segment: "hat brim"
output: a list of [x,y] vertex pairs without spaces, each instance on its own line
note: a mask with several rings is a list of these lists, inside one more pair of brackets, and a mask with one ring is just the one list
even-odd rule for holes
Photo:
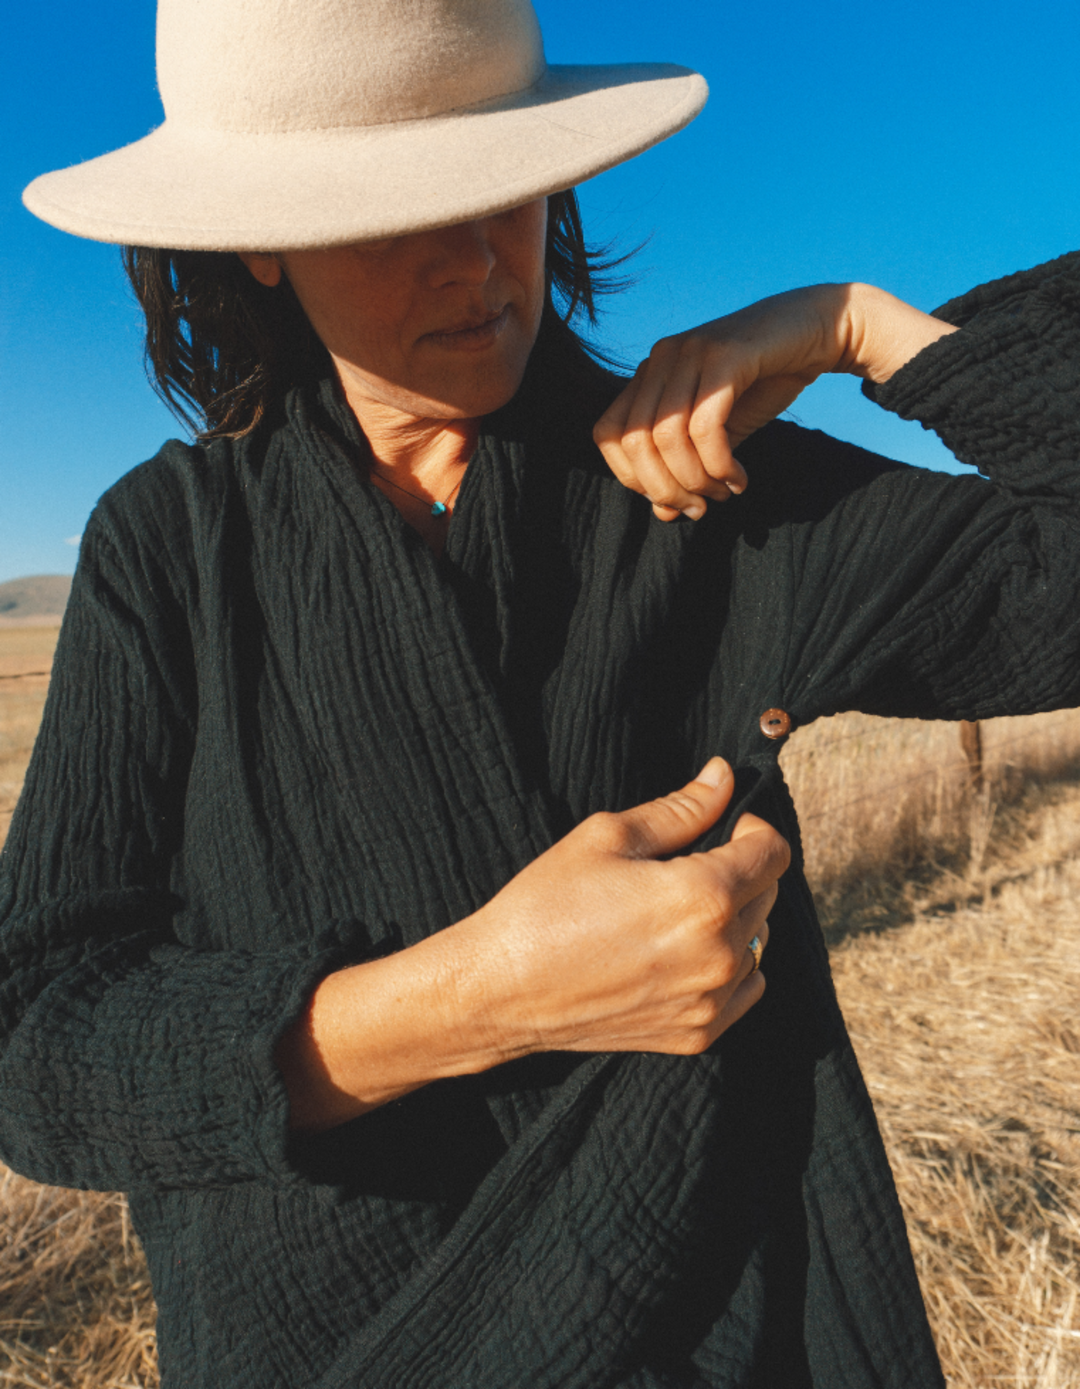
[[178,127],[168,121],[141,141],[79,165],[41,176],[22,195],[29,211],[62,230],[100,241],[185,249],[265,251],[316,248],[425,230],[493,214],[579,183],[645,150],[689,123],[704,105],[709,90],[701,75],[672,64],[549,68],[537,85],[495,102],[426,119],[370,127],[255,134]]

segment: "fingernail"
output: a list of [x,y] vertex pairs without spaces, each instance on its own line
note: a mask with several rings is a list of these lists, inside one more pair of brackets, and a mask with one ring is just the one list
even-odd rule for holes
[[694,504],[683,509],[681,514],[691,521],[695,521],[701,518],[705,514],[706,508],[704,504]]
[[718,790],[725,779],[726,765],[721,758],[712,758],[705,766],[698,775],[696,780]]

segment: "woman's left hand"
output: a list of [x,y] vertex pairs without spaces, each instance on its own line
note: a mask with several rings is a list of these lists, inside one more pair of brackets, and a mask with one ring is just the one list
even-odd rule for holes
[[747,476],[731,451],[747,437],[786,409],[804,388],[824,372],[845,372],[882,383],[922,348],[955,329],[870,285],[818,285],[774,296],[682,334],[660,340],[594,429],[594,437],[612,471],[625,486],[646,496],[660,520],[703,516],[708,500],[723,501],[745,489]]

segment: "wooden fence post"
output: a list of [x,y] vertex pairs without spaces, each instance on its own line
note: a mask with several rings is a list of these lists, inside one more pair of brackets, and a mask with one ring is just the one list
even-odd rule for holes
[[981,729],[979,721],[960,720],[960,744],[969,766],[972,787],[977,793],[983,790],[983,755]]

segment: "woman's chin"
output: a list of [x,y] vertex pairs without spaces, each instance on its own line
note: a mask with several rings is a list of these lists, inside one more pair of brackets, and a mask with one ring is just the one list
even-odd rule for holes
[[507,404],[517,392],[524,376],[531,348],[531,344],[513,353],[492,352],[457,356],[448,363],[443,379],[431,392],[431,402],[439,402],[458,417],[478,418],[491,413]]
[[[420,389],[410,389],[385,383],[386,389],[377,392],[378,404],[419,420],[448,420],[477,419],[490,414],[506,405],[518,391],[526,367],[523,362],[513,369],[482,369],[466,373],[454,373],[454,379],[419,383]],[[346,395],[357,414],[362,417],[366,402],[356,397],[345,380]]]

